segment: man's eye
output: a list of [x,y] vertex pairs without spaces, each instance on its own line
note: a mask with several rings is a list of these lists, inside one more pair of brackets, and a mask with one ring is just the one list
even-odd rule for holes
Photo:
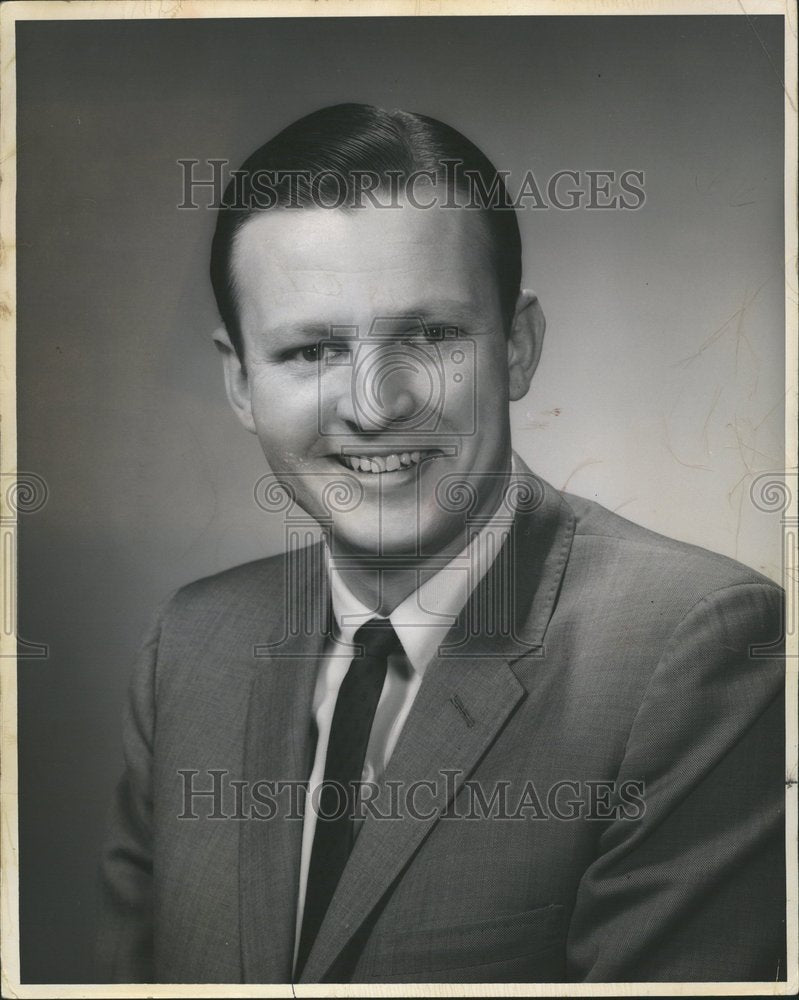
[[460,334],[458,327],[450,324],[442,323],[437,324],[427,324],[425,328],[425,336],[427,340],[436,341],[458,337]]
[[316,364],[323,357],[328,362],[343,355],[349,354],[351,350],[351,345],[345,342],[339,342],[326,340],[305,346],[297,350],[293,356],[301,358],[304,362]]
[[414,346],[418,346],[428,342],[437,342],[443,338],[446,330],[453,329],[442,324],[425,324],[421,330],[417,327],[399,334],[397,339],[399,343]]
[[305,345],[299,352],[302,359],[307,362],[313,363],[317,362],[320,356],[321,348],[321,344]]

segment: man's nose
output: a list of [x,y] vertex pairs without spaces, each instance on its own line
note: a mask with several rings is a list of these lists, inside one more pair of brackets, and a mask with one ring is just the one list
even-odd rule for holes
[[356,405],[364,421],[384,427],[397,422],[408,421],[416,411],[417,405],[415,397],[417,388],[414,383],[417,374],[411,364],[397,357],[389,355],[384,361],[378,364],[374,372],[362,379],[355,379],[354,391],[356,395]]
[[340,400],[339,416],[356,424],[361,431],[378,431],[409,424],[424,406],[430,390],[429,377],[417,359],[402,349],[401,345],[366,348],[352,370],[348,392]]

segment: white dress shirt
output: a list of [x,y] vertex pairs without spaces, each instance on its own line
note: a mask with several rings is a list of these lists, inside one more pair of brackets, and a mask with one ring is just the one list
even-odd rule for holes
[[[385,771],[422,682],[425,671],[469,597],[495,559],[510,528],[513,514],[506,501],[462,552],[405,598],[388,616],[404,651],[389,656],[385,681],[372,724],[361,781],[378,782]],[[327,557],[334,630],[326,645],[317,677],[312,708],[317,730],[315,757],[310,776],[304,816],[294,953],[295,966],[301,933],[307,884],[317,816],[313,806],[318,806],[319,792],[314,790],[323,783],[329,737],[339,689],[350,667],[354,653],[353,639],[359,627],[377,615],[358,600],[347,587],[328,550]]]

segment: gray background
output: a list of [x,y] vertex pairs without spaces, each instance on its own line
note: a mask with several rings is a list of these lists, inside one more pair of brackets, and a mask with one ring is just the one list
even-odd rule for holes
[[517,182],[529,168],[543,185],[555,170],[645,170],[647,201],[641,211],[523,211],[526,281],[538,291],[549,321],[548,339],[531,394],[513,409],[516,448],[538,473],[654,529],[730,554],[776,578],[780,577],[780,526],[747,499],[752,475],[783,465],[782,20],[777,18],[568,17],[26,23],[18,25],[19,468],[44,476],[51,493],[47,505],[20,525],[20,634],[50,647],[47,659],[20,660],[21,941],[23,982],[88,981],[97,857],[107,801],[120,767],[119,713],[135,648],[153,608],[183,582],[280,548],[283,527],[253,504],[252,485],[264,470],[260,449],[229,413],[210,335],[217,318],[206,275],[213,213],[177,211],[182,189],[177,159],[220,157],[236,162],[289,121],[323,104],[353,99],[440,116],[476,140]]

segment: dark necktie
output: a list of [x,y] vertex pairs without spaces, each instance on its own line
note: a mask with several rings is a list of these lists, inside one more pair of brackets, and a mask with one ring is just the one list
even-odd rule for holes
[[304,910],[295,977],[299,978],[350,853],[354,840],[355,825],[352,817],[357,799],[357,785],[361,780],[371,728],[386,675],[388,654],[402,649],[396,634],[388,619],[373,619],[358,629],[354,638],[356,654],[340,687],[333,716],[325,763],[325,769],[307,881]]

